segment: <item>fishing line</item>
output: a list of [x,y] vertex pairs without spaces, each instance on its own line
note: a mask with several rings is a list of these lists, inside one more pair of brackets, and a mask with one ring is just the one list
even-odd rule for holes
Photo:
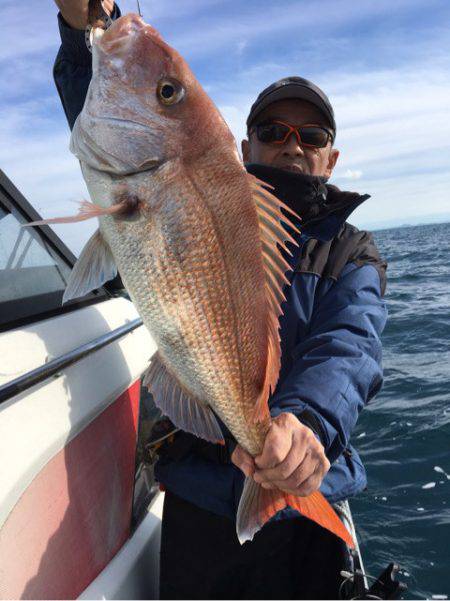
[[139,0],[136,0],[137,4],[138,13],[141,18],[143,18],[143,15],[141,11],[140,4]]

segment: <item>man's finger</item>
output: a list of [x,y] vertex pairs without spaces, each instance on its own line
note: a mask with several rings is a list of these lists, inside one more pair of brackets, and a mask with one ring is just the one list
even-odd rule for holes
[[290,489],[290,492],[298,496],[308,496],[314,492],[320,487],[323,477],[321,469],[317,467],[310,476],[303,480],[301,484],[296,486],[294,489]]
[[255,470],[255,466],[253,457],[238,444],[231,455],[231,461],[248,477],[252,476]]
[[259,456],[255,457],[255,463],[258,469],[267,469],[274,468],[285,460],[292,446],[292,432],[282,428],[274,421],[267,433],[264,443],[263,451]]
[[103,12],[110,16],[112,12],[114,6],[114,2],[110,2],[98,0],[89,2],[89,13],[88,20],[90,24],[94,27],[99,27],[103,28],[105,25]]
[[276,489],[277,487],[276,485],[270,484],[266,482],[262,482],[261,485],[263,488],[268,489]]
[[288,478],[283,479],[281,478],[272,480],[272,482],[282,489],[296,489],[313,474],[317,470],[319,470],[319,466],[317,460],[315,459],[308,453],[300,465],[290,474]]
[[[255,475],[263,481],[284,481],[290,477],[302,462],[306,455],[306,452],[308,448],[306,443],[309,435],[301,432],[294,432],[292,436],[292,443],[287,455],[279,464],[274,467],[270,467],[266,469],[257,469]],[[259,462],[257,461],[257,466]]]
[[103,0],[103,7],[106,13],[107,13],[110,17],[112,13],[114,8],[114,0]]

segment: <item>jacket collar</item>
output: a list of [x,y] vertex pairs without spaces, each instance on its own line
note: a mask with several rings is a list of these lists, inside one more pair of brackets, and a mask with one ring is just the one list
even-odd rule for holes
[[334,185],[327,184],[326,178],[295,173],[259,164],[246,164],[246,168],[248,172],[274,187],[273,193],[301,217],[301,227],[302,233],[310,237],[322,240],[330,240],[337,234],[343,224],[350,215],[359,205],[370,197],[369,195],[360,195],[359,193],[342,191]]

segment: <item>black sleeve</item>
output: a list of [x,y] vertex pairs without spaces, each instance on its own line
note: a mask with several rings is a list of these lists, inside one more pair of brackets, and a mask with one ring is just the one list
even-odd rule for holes
[[[78,115],[82,109],[92,75],[92,57],[85,43],[85,31],[72,28],[68,25],[60,13],[58,13],[58,22],[61,39],[61,45],[56,58],[53,70],[54,80],[71,130]],[[112,19],[117,19],[121,14],[117,4],[115,4]]]

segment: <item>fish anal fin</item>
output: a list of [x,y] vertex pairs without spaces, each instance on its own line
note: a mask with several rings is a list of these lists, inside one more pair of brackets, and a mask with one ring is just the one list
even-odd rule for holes
[[98,229],[88,241],[75,264],[69,277],[68,283],[63,298],[63,303],[74,298],[82,297],[93,290],[99,288],[106,282],[117,276],[117,268],[113,256],[109,247]]
[[306,497],[295,496],[276,489],[266,489],[262,487],[251,478],[246,478],[242,495],[240,501],[237,516],[237,533],[241,545],[248,540],[252,540],[254,536],[262,527],[268,521],[279,511],[289,506],[297,511],[302,515],[328,530],[343,540],[349,547],[354,548],[354,540],[332,507],[321,493],[317,491]]
[[144,378],[143,383],[153,395],[154,402],[169,419],[178,427],[210,442],[224,444],[223,434],[216,418],[210,407],[204,404],[187,392],[166,367],[157,352],[153,357]]
[[267,190],[270,186],[248,173],[249,181],[259,220],[264,270],[266,275],[266,293],[268,313],[267,327],[268,331],[267,357],[265,377],[261,391],[254,408],[253,416],[254,422],[264,422],[269,416],[268,400],[271,392],[275,390],[279,374],[281,362],[281,355],[280,340],[278,328],[278,318],[282,314],[281,305],[285,298],[283,291],[284,286],[290,284],[285,274],[290,267],[282,255],[282,250],[292,255],[285,243],[298,244],[283,226],[282,221],[295,232],[300,232],[290,218],[283,214],[282,209],[287,213],[298,219],[296,213]]

